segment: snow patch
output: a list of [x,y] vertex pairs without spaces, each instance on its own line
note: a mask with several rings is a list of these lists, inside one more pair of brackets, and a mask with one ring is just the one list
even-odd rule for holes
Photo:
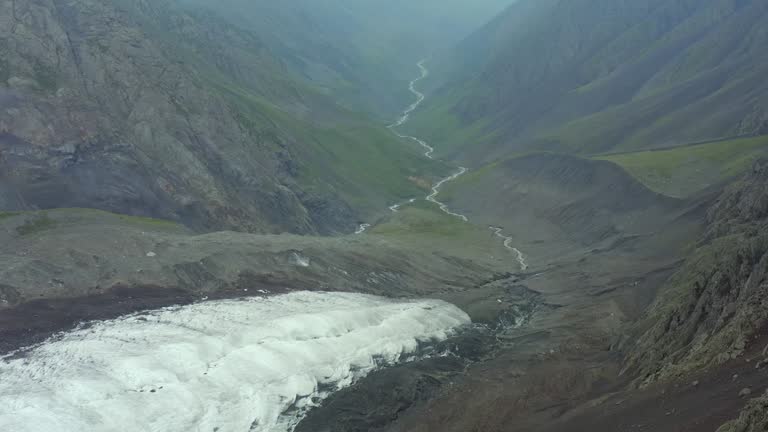
[[292,264],[301,267],[310,267],[311,259],[297,252],[292,252],[289,259]]

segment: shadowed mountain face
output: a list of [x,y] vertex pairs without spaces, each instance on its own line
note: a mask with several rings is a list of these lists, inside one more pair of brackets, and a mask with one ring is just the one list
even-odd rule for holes
[[0,1],[0,202],[5,210],[69,207],[86,207],[179,220],[202,230],[230,228],[261,232],[333,232],[353,230],[357,220],[389,203],[421,191],[409,178],[434,172],[409,144],[398,141],[385,129],[339,107],[335,102],[297,80],[259,37],[202,12],[184,13],[171,2],[134,0],[94,1]]
[[632,1],[574,0],[521,1],[465,41],[452,54],[437,61],[435,70],[445,70],[433,100],[416,120],[427,128],[438,121],[475,129],[471,137],[481,141],[448,142],[442,152],[460,154],[474,160],[486,160],[509,151],[524,149],[543,149],[587,153],[650,148],[729,137],[768,133],[768,86],[763,78],[768,68],[763,49],[768,41],[764,23],[768,14],[768,3],[754,0],[648,0]]

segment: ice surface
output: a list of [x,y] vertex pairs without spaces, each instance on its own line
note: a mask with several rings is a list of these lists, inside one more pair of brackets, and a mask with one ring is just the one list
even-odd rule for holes
[[361,294],[301,292],[271,297],[207,302],[138,314],[98,323],[58,336],[22,355],[0,359],[0,431],[26,432],[149,431],[209,432],[290,431],[300,413],[331,391],[347,386],[382,364],[395,363],[416,350],[420,342],[447,338],[458,326],[469,323],[469,317],[459,309],[440,300],[396,301]]

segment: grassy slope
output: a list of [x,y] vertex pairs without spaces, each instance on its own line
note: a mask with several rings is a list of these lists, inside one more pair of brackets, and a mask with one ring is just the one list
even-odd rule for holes
[[[767,68],[761,67],[751,73],[737,76],[737,72],[721,71],[696,78],[683,85],[667,89],[658,90],[653,93],[566,123],[538,133],[539,139],[558,143],[563,150],[584,154],[606,151],[622,151],[641,150],[653,147],[673,146],[685,143],[732,136],[740,131],[734,128],[742,121],[751,104],[742,102],[757,100],[765,89],[763,77]],[[703,88],[714,90],[702,97]]]
[[423,253],[432,254],[439,250],[443,254],[463,257],[469,260],[463,265],[473,265],[470,263],[490,259],[504,269],[517,270],[518,265],[514,255],[504,248],[501,241],[485,226],[471,223],[443,213],[434,205],[423,200],[404,207],[398,212],[392,213],[369,230],[366,236],[376,237],[424,251]]
[[[437,94],[430,98],[423,108],[416,112],[407,128],[413,133],[430,139],[436,146],[437,154],[466,160],[487,162],[500,157],[507,157],[516,152],[542,150],[564,152],[586,156],[609,151],[629,151],[680,145],[689,142],[702,141],[702,137],[718,138],[741,120],[733,107],[744,93],[756,97],[762,87],[761,70],[715,91],[703,99],[696,98],[696,91],[688,88],[663,91],[563,123],[549,125],[528,135],[508,137],[509,131],[504,130],[505,118],[500,114],[477,120],[461,120],[455,108],[469,91],[455,90],[451,95]],[[573,93],[584,93],[582,97],[589,98],[589,90],[577,89]],[[724,107],[722,112],[711,112],[711,106]]]
[[[300,119],[276,108],[265,100],[234,84],[217,81],[216,86],[242,114],[242,122],[259,133],[290,137],[297,145],[291,147],[293,156],[298,160],[297,182],[305,189],[322,193],[337,193],[365,217],[381,212],[389,204],[424,194],[424,189],[417,180],[425,175],[430,184],[433,179],[444,175],[450,170],[445,165],[423,158],[416,145],[411,141],[398,139],[386,128],[375,125],[361,116],[351,113],[342,113],[346,120],[326,125]],[[328,107],[337,111],[339,107]]]
[[101,210],[86,208],[58,208],[36,211],[0,212],[0,220],[18,218],[19,224],[16,230],[19,234],[26,235],[34,234],[68,224],[95,223],[115,223],[130,227],[135,227],[149,230],[182,233],[191,232],[184,226],[172,221],[160,219],[113,213]]
[[[419,176],[427,176],[427,183],[448,173],[449,169],[442,164],[425,159],[413,141],[402,140],[364,114],[345,109],[320,86],[292,73],[283,66],[284,62],[271,47],[250,30],[230,28],[226,21],[197,12],[191,12],[194,18],[206,21],[190,39],[186,37],[187,28],[177,28],[176,21],[166,19],[173,12],[162,9],[149,19],[142,13],[136,12],[147,31],[160,40],[172,55],[193,66],[201,85],[225,98],[253,146],[262,146],[286,160],[286,175],[293,177],[285,183],[297,183],[313,202],[339,197],[365,219],[386,210],[387,206],[404,199],[426,194],[416,181]],[[364,64],[374,66],[384,58],[383,54],[372,48]],[[361,91],[354,82],[349,91]],[[397,85],[406,94],[406,85]],[[401,105],[408,96],[402,95]]]
[[459,96],[449,96],[439,95],[432,100],[429,100],[426,107],[417,111],[413,116],[412,121],[403,126],[403,130],[415,136],[426,138],[435,148],[435,154],[440,157],[452,157],[467,147],[478,146],[486,142],[492,141],[498,136],[487,129],[488,121],[480,121],[470,124],[464,124],[453,111],[453,107],[459,100]]
[[559,153],[541,151],[523,151],[508,154],[506,157],[497,159],[494,161],[483,165],[475,169],[471,170],[467,173],[454,181],[447,184],[442,188],[439,196],[440,200],[450,202],[455,196],[457,190],[473,187],[479,187],[474,185],[478,185],[489,175],[493,175],[495,170],[501,166],[506,162],[515,159],[535,155],[555,155]]
[[479,228],[458,218],[442,213],[432,204],[422,201],[410,205],[406,206],[401,211],[396,213],[385,222],[376,226],[371,229],[371,234],[395,237],[405,237],[418,236],[433,239],[445,238],[452,239],[459,239],[471,237]]
[[[684,198],[690,196],[711,186],[742,174],[759,158],[768,156],[768,135],[755,137],[725,140],[656,150],[600,155],[593,156],[592,159],[612,162],[621,167],[651,190],[668,196]],[[474,183],[478,183],[504,161],[533,153],[517,153],[475,169],[444,187],[440,195],[440,199],[450,201],[457,189],[469,187]]]
[[768,135],[759,137],[728,140],[661,150],[616,154],[595,157],[596,159],[607,160],[615,163],[622,167],[652,190],[671,196],[682,197],[689,196],[712,185],[741,174],[759,157],[768,155]]

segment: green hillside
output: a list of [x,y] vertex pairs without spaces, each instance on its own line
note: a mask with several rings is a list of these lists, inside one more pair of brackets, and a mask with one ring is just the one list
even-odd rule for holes
[[241,124],[254,135],[272,135],[289,141],[291,145],[288,150],[293,161],[286,169],[303,190],[319,196],[339,196],[356,210],[363,219],[379,214],[391,204],[414,196],[423,195],[425,191],[418,181],[424,176],[428,185],[433,179],[446,175],[450,169],[442,164],[422,157],[418,147],[409,140],[400,140],[388,129],[374,124],[365,118],[336,107],[340,120],[333,124],[305,121],[276,108],[267,101],[236,85],[217,82],[213,84],[240,114]]
[[755,0],[642,0],[638,1],[574,0],[569,2],[524,0],[511,6],[503,14],[460,44],[454,51],[429,63],[434,73],[429,100],[414,118],[413,131],[429,134],[438,144],[438,153],[477,163],[489,162],[511,151],[546,150],[583,154],[649,149],[768,132],[768,61],[763,52],[768,40],[764,24],[768,16],[768,3]]
[[621,166],[651,189],[663,194],[678,197],[685,197],[742,174],[759,158],[768,155],[768,135],[758,137],[728,140],[674,148],[670,149],[625,153],[595,157],[595,159],[611,161]]
[[[423,193],[423,186],[448,171],[442,164],[426,160],[413,142],[399,139],[364,111],[352,111],[297,72],[270,39],[215,14],[182,8],[174,1],[113,0],[94,3],[78,0],[62,5],[60,13],[53,16],[34,4],[19,5],[17,13],[28,18],[28,26],[0,28],[0,75],[9,77],[0,84],[0,108],[5,109],[0,137],[0,173],[0,210],[10,211],[64,208],[92,208],[117,213],[174,220],[200,231],[221,230],[336,234],[353,232],[359,222],[387,212],[387,205]],[[413,74],[412,65],[404,73]]]

